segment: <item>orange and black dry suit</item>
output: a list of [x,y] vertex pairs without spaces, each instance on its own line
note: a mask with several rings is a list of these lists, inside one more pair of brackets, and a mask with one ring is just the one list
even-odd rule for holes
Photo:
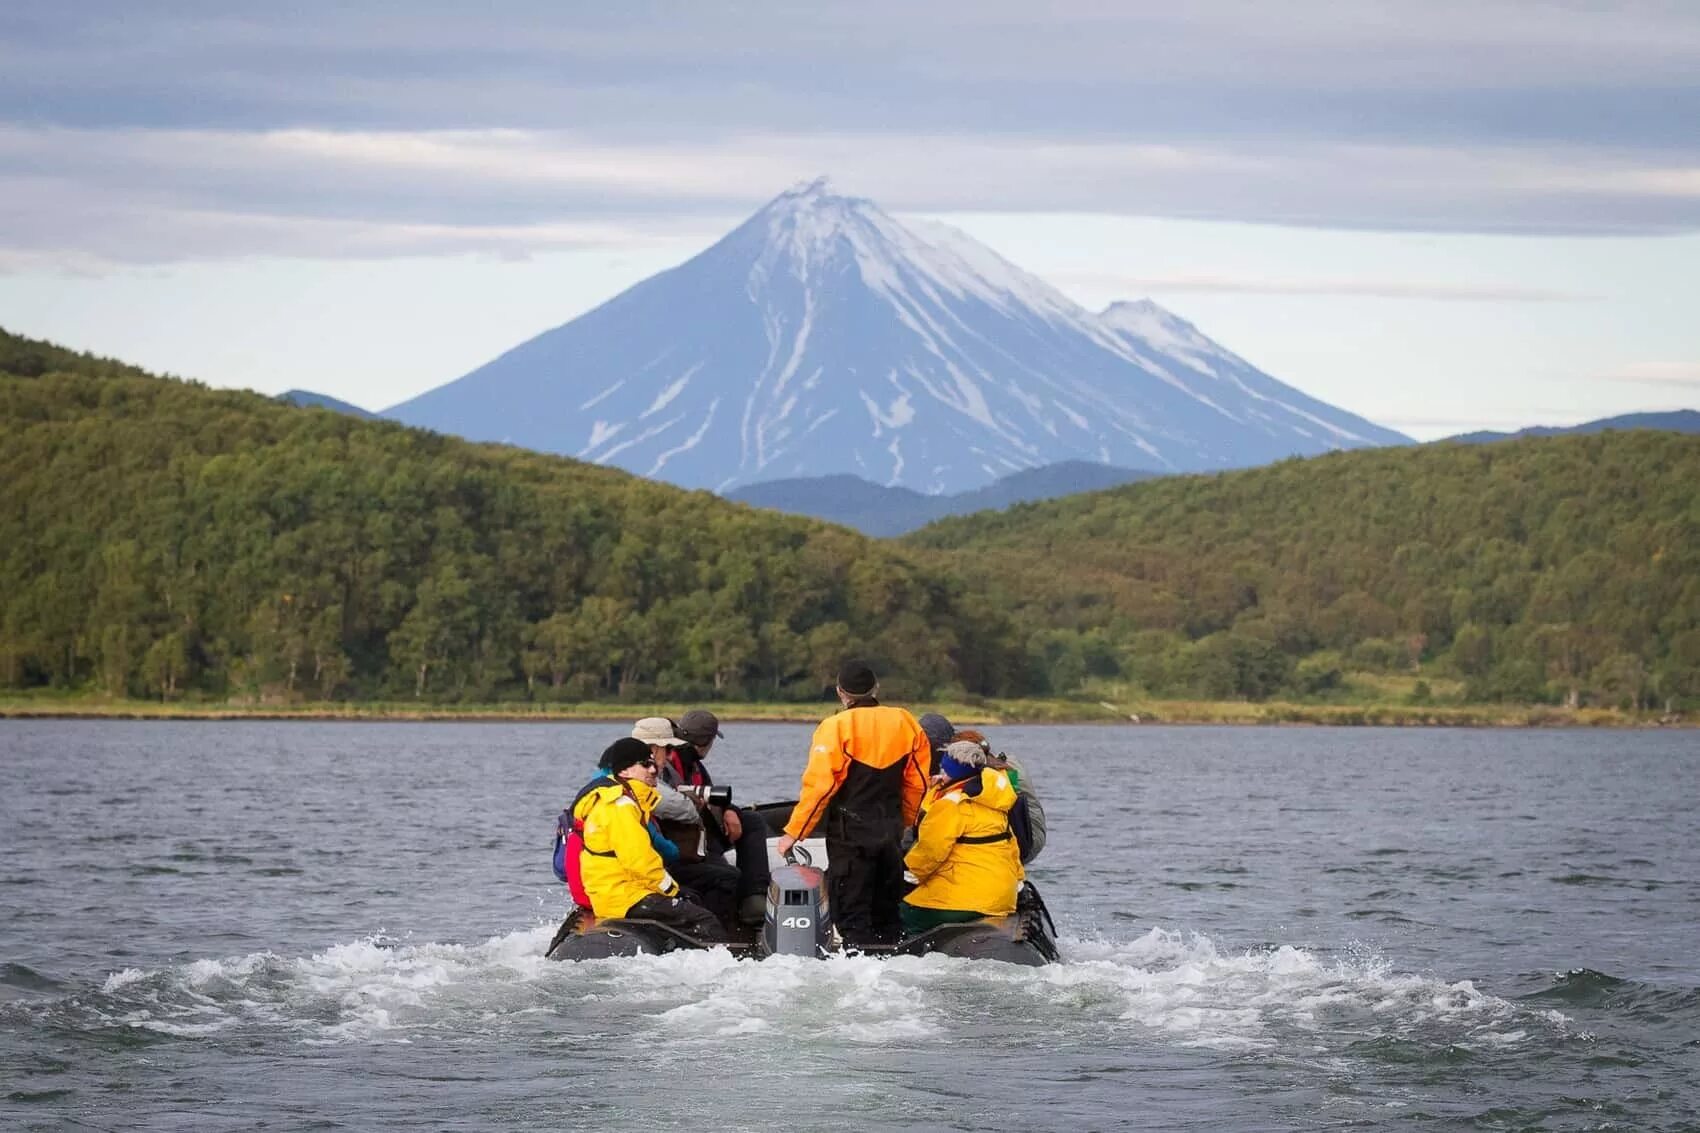
[[796,839],[818,832],[826,839],[830,907],[841,936],[852,946],[894,942],[900,933],[899,908],[903,887],[901,841],[903,829],[914,822],[925,787],[931,745],[913,716],[905,709],[883,706],[871,697],[858,699],[817,727],[800,789],[800,798],[784,831]]

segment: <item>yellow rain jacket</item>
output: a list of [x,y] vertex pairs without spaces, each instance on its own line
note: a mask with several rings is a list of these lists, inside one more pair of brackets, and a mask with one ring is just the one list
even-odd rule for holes
[[974,779],[930,787],[923,802],[916,842],[905,857],[905,866],[919,882],[904,900],[917,907],[971,911],[994,917],[1013,913],[1024,871],[1020,862],[1019,848],[1009,825],[1009,812],[1019,797],[1007,771],[988,767],[980,769],[978,794],[969,793]]
[[639,780],[621,780],[591,791],[574,807],[574,817],[581,820],[584,851],[580,864],[581,877],[596,917],[619,918],[648,894],[676,895],[679,887],[666,872],[646,825],[660,795],[654,788]]

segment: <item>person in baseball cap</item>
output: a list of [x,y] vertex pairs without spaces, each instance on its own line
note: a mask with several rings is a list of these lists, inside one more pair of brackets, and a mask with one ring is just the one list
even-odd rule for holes
[[718,718],[713,712],[705,709],[693,709],[686,712],[679,720],[676,731],[681,738],[705,750],[715,739],[724,738]]
[[[711,802],[703,806],[708,854],[721,861],[728,850],[734,851],[737,873],[737,914],[742,923],[758,923],[765,915],[765,897],[771,876],[767,848],[768,826],[757,811]],[[703,798],[714,784],[705,762],[717,739],[724,738],[717,715],[706,709],[691,709],[679,718],[675,731],[684,741],[667,753],[661,764],[661,777],[666,784]]]

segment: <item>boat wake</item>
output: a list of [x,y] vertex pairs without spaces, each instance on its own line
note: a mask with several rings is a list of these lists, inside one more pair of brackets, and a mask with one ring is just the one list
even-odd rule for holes
[[410,943],[374,936],[295,958],[263,952],[151,970],[125,968],[83,988],[45,980],[0,1007],[3,1023],[107,1035],[125,1045],[257,1033],[313,1044],[428,1041],[567,1029],[588,1040],[621,1035],[621,1041],[714,1042],[732,1034],[857,1045],[1008,1032],[1014,1021],[1037,1032],[1088,1040],[1139,1037],[1166,1044],[1252,1050],[1290,1045],[1309,1033],[1329,1048],[1356,1041],[1499,1047],[1576,1035],[1559,1002],[1503,999],[1459,982],[1399,973],[1378,957],[1327,960],[1291,946],[1237,952],[1221,950],[1208,937],[1156,928],[1133,940],[1061,940],[1066,962],[1035,969],[939,956],[738,961],[722,949],[563,964],[543,958],[554,926],[541,924],[474,944]]
[[1191,1045],[1259,1049],[1291,1044],[1298,1035],[1327,1033],[1329,1047],[1354,1038],[1503,1047],[1538,1038],[1544,1041],[1574,1033],[1570,1018],[1546,1005],[1515,1002],[1478,990],[1470,980],[1450,981],[1396,971],[1390,961],[1374,954],[1327,961],[1304,949],[1288,946],[1224,953],[1206,936],[1155,929],[1130,943],[1072,941],[1066,952],[1071,962],[1052,973],[1057,984],[1074,990],[1084,1008],[1108,997],[1105,1011],[1120,1007],[1122,1018]]

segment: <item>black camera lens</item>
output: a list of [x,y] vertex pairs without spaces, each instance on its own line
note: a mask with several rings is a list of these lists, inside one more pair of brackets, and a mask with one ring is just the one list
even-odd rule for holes
[[710,788],[708,794],[708,801],[710,805],[725,807],[731,805],[732,793],[730,785],[722,786],[717,785]]

